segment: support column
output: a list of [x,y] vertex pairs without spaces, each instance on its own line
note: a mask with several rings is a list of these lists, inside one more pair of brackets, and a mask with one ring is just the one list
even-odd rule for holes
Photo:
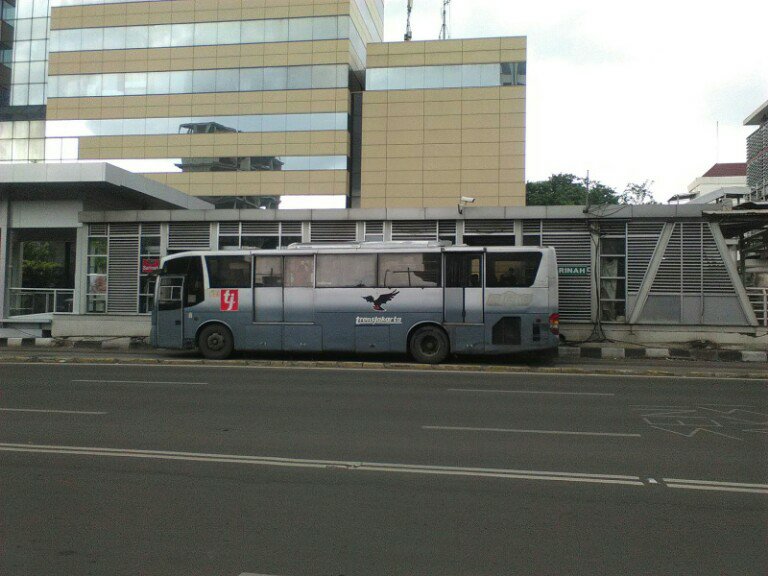
[[7,274],[9,250],[10,226],[10,201],[5,197],[0,197],[0,320],[7,317],[7,296],[8,291],[7,280]]

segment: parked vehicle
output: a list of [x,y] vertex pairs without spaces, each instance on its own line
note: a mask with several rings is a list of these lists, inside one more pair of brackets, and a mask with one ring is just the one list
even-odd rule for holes
[[206,358],[224,359],[237,350],[320,352],[329,351],[366,353],[407,352],[419,363],[440,363],[451,354],[501,354],[552,349],[558,347],[558,285],[555,249],[543,247],[471,247],[431,241],[427,242],[370,242],[342,244],[295,244],[285,249],[188,252],[171,255],[161,261],[152,321],[152,344],[164,348],[198,348]]

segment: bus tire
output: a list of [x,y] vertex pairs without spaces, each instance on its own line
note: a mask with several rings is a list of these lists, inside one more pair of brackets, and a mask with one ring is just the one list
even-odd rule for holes
[[234,341],[231,331],[223,325],[219,324],[211,324],[204,327],[201,331],[198,338],[198,346],[201,353],[205,358],[218,360],[228,358],[232,353],[234,349]]
[[449,351],[449,341],[445,332],[440,328],[433,326],[426,326],[417,329],[411,337],[409,346],[410,352],[415,361],[419,363],[433,364],[437,364],[443,361],[448,357]]

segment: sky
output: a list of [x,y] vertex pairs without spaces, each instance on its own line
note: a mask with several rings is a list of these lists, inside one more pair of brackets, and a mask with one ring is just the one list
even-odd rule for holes
[[[768,3],[764,0],[731,0],[725,3],[684,0],[646,0],[638,4],[603,0],[540,0],[524,2],[509,0],[451,0],[449,8],[449,37],[527,36],[526,180],[544,180],[555,173],[570,173],[604,183],[621,193],[628,183],[652,182],[651,189],[657,202],[686,191],[688,185],[717,162],[746,162],[746,137],[757,128],[743,126],[743,121],[768,99],[768,28]],[[411,20],[413,40],[437,40],[440,31],[442,0],[415,0]],[[385,41],[401,41],[405,32],[407,0],[385,0]]]

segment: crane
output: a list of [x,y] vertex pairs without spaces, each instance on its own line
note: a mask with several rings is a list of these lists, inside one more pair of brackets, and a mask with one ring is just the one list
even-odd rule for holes
[[406,31],[404,37],[404,41],[410,41],[412,38],[412,33],[410,20],[413,4],[413,0],[407,0],[407,18]]

